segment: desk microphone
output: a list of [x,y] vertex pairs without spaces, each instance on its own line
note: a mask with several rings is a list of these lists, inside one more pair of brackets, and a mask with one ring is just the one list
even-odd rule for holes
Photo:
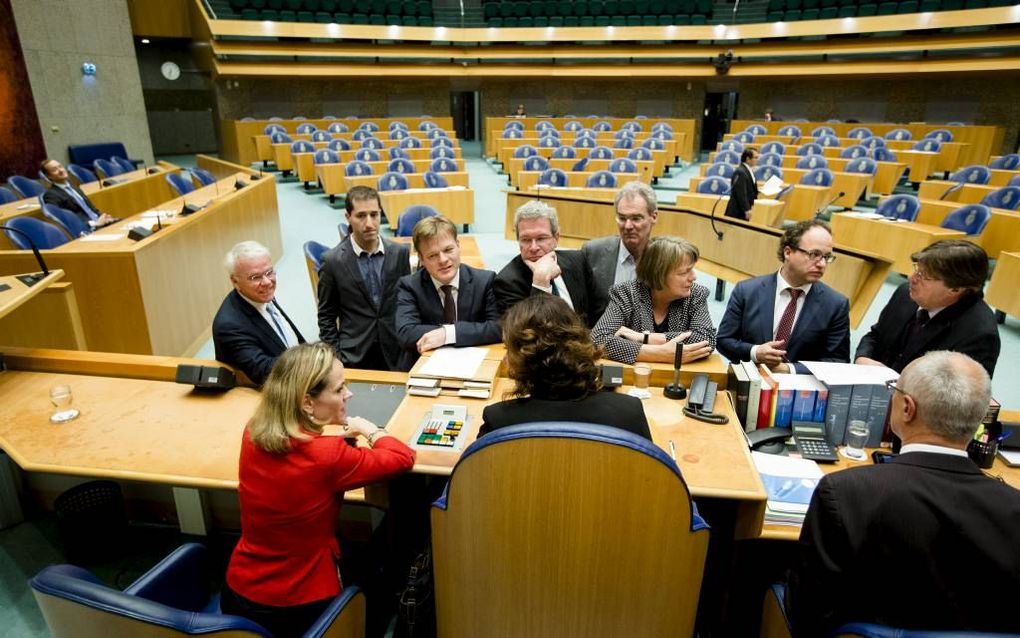
[[813,217],[817,217],[822,214],[822,212],[826,210],[834,203],[845,195],[845,192],[839,192],[835,197],[821,207],[816,210]]
[[[724,234],[716,228],[715,223],[715,212],[718,205],[721,201],[724,195],[720,195],[714,204],[710,212],[710,219],[711,227],[713,231],[716,235],[718,240],[722,241]],[[676,367],[679,369],[679,366]]]
[[50,274],[50,273],[35,243],[30,235],[22,230],[5,225],[0,225],[0,229],[14,232],[24,237],[31,248],[40,268],[43,273],[28,275],[18,275],[16,278],[29,287],[34,285]]
[[680,383],[680,373],[682,361],[683,347],[683,342],[677,342],[676,346],[674,362],[674,377],[672,382],[664,387],[664,396],[669,399],[680,400],[686,398],[687,394],[687,389]]
[[945,191],[938,199],[938,201],[943,201],[947,196],[963,187],[964,182],[958,182]]

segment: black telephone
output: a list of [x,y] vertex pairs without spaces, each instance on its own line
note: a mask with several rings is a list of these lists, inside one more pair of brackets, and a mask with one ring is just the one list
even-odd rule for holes
[[775,427],[769,427],[755,430],[745,434],[749,445],[752,450],[770,454],[782,454],[785,449],[785,442],[793,433],[791,428]]
[[708,381],[708,375],[700,374],[694,377],[688,393],[688,401],[682,412],[687,416],[707,423],[723,424],[728,423],[727,415],[712,413],[717,393],[717,383]]

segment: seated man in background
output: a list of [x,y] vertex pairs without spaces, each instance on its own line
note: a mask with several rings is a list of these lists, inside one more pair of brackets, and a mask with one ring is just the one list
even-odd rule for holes
[[808,370],[797,360],[849,362],[849,299],[820,281],[829,263],[834,260],[832,235],[827,224],[821,221],[806,220],[789,227],[781,238],[778,255],[782,265],[778,272],[743,281],[735,286],[719,328],[717,347],[731,362],[748,361],[766,365],[774,371],[807,374]]
[[968,457],[965,450],[989,406],[990,380],[984,368],[963,354],[935,350],[907,365],[896,384],[891,384],[890,427],[903,441],[902,453],[889,463],[848,469],[825,475],[816,487],[802,529],[798,549],[800,557],[791,573],[785,600],[795,636],[822,637],[845,622],[872,622],[903,629],[962,630],[1018,634],[1020,623],[1014,605],[1020,584],[1020,492],[981,471]]
[[321,340],[332,345],[342,363],[347,367],[359,369],[398,370],[402,355],[395,330],[396,291],[398,279],[410,273],[409,250],[407,246],[382,238],[379,233],[382,211],[378,191],[368,186],[354,186],[347,192],[345,204],[350,233],[336,246],[323,254],[318,287],[318,320]]
[[521,253],[512,259],[498,274],[495,283],[495,292],[498,306],[501,315],[518,302],[532,295],[551,294],[561,297],[581,318],[586,325],[591,326],[599,318],[592,315],[590,304],[590,275],[580,251],[556,251],[559,237],[556,209],[538,200],[525,203],[515,213],[514,225]]
[[234,288],[223,301],[214,319],[212,329],[216,360],[232,366],[245,373],[251,381],[259,385],[263,384],[274,362],[287,348],[306,341],[275,299],[277,277],[270,252],[265,246],[253,241],[237,243],[226,255],[224,264]]
[[397,291],[396,333],[405,355],[400,369],[409,370],[420,354],[446,345],[469,346],[498,343],[500,339],[499,315],[493,290],[495,272],[473,268],[460,263],[460,249],[455,225],[443,216],[422,218],[414,227],[412,237],[414,249],[419,254],[420,271],[400,278]]
[[624,185],[617,194],[615,200],[616,221],[619,231],[618,235],[589,240],[582,247],[582,253],[591,272],[592,292],[592,310],[596,321],[603,313],[608,303],[610,287],[635,279],[636,266],[649,242],[652,229],[657,220],[657,197],[651,187],[639,181],[633,181]]
[[932,244],[913,254],[914,272],[895,292],[881,313],[877,322],[861,340],[856,355],[856,364],[884,365],[899,372],[913,360],[932,350],[950,350],[966,354],[979,362],[992,377],[1000,349],[1000,339],[993,311],[983,300],[983,287],[988,275],[988,256],[982,248],[966,240],[943,240]]
[[71,183],[67,170],[60,162],[54,159],[46,159],[41,164],[41,169],[52,185],[43,195],[43,202],[74,212],[84,223],[92,222],[93,226],[103,226],[119,220],[115,217],[101,212],[89,199],[85,193]]

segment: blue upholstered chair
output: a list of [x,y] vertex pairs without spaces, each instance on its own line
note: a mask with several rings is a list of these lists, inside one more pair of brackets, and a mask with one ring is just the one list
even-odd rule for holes
[[1018,210],[1020,207],[1020,187],[1016,186],[1007,186],[999,189],[988,194],[982,199],[980,203],[991,208],[998,208],[1010,210]]
[[189,177],[185,177],[186,172],[180,173],[167,173],[164,178],[179,198],[195,190],[194,182]]
[[825,136],[836,136],[835,130],[831,127],[827,126],[819,126],[812,131],[811,136],[816,139]]
[[[524,131],[524,125],[522,121],[516,120],[512,120],[505,123],[504,130],[513,129],[520,131]],[[439,128],[437,127],[431,127],[434,128]]]
[[407,130],[402,129],[394,129],[389,132],[389,139],[394,140],[399,140],[407,138],[410,135]]
[[870,152],[871,157],[877,162],[897,162],[897,156],[890,150],[888,148],[879,146]]
[[264,134],[270,136],[276,133],[285,133],[286,129],[282,126],[278,124],[268,124],[264,129]]
[[852,173],[857,173],[874,175],[877,170],[877,165],[873,159],[866,157],[859,157],[848,162],[845,169],[845,172]]
[[855,159],[867,156],[868,149],[859,144],[857,144],[844,148],[840,152],[840,158],[847,159]]
[[351,149],[350,143],[343,139],[337,138],[330,141],[327,146],[328,149],[337,152],[349,150]]
[[383,141],[373,137],[369,138],[364,138],[361,142],[361,148],[378,150],[384,147]]
[[376,149],[368,148],[361,148],[356,151],[354,156],[356,160],[364,162],[380,161],[381,157],[379,153]]
[[399,121],[393,121],[388,124],[388,130],[392,132],[393,131],[398,129],[408,131],[409,129],[408,125],[403,122]]
[[427,139],[432,140],[439,138],[447,138],[448,136],[445,130],[438,128],[434,128],[427,131],[426,135]]
[[593,140],[597,139],[597,133],[593,129],[587,128],[583,128],[576,131],[575,136],[576,138],[584,137],[588,137],[593,139]]
[[111,161],[99,158],[93,161],[93,168],[102,179],[122,174],[124,171],[118,166]]
[[643,128],[640,122],[634,121],[633,120],[624,123],[620,128],[624,130],[629,130],[635,133],[639,132],[643,130]]
[[374,133],[375,132],[379,132],[380,128],[378,124],[372,121],[365,121],[359,125],[358,129]]
[[849,131],[847,137],[860,141],[873,136],[873,134],[871,130],[865,127],[855,127]]
[[541,137],[539,142],[539,146],[547,148],[557,148],[561,146],[561,142],[559,138],[551,135]]
[[778,176],[781,180],[783,177],[782,169],[778,166],[768,164],[755,167],[753,174],[756,181],[764,182],[774,176]]
[[111,156],[110,161],[119,167],[124,173],[128,173],[133,171],[137,168],[134,163],[127,159],[126,158],[114,155],[115,156]]
[[819,144],[814,142],[810,142],[802,145],[798,148],[795,154],[800,157],[811,155],[823,155],[823,147]]
[[513,158],[527,158],[538,154],[537,150],[534,146],[527,144],[516,147],[513,152]]
[[638,168],[634,161],[626,158],[619,158],[612,161],[609,166],[608,171],[615,173],[638,173]]
[[439,137],[434,137],[430,139],[430,147],[433,148],[440,146],[444,146],[452,148],[454,145],[452,141],[447,137],[441,136]]
[[292,154],[297,153],[312,153],[316,150],[314,146],[311,142],[304,140],[297,140],[291,144],[290,150]]
[[902,128],[896,128],[886,133],[883,137],[887,140],[901,141],[902,140],[912,140],[912,133],[908,129]]
[[614,156],[613,150],[608,147],[604,146],[598,146],[589,151],[588,156],[591,159],[597,159],[601,160],[612,159]]
[[586,188],[615,188],[617,184],[617,179],[611,172],[603,170],[594,172],[586,181]]
[[521,130],[514,128],[506,128],[502,133],[501,137],[504,139],[518,139],[523,138],[523,133]]
[[1020,186],[1020,175],[1019,175],[1012,177],[1009,181],[1007,185],[1012,186]]
[[547,131],[558,134],[556,128],[551,122],[543,120],[538,122],[535,126],[535,130],[541,133],[547,132]]
[[388,171],[399,173],[415,173],[415,166],[410,160],[398,158],[390,161],[387,167]]
[[782,155],[775,153],[762,153],[758,159],[758,166],[769,166],[778,168],[782,166],[783,160]]
[[192,174],[202,186],[206,186],[214,184],[216,180],[215,176],[207,170],[199,168],[190,169]]
[[941,143],[951,142],[954,138],[952,132],[946,129],[936,129],[929,132],[925,135],[925,139],[934,139]]
[[714,163],[725,163],[734,165],[735,166],[740,164],[740,155],[731,151],[722,151],[715,154]]
[[581,136],[576,138],[573,144],[574,148],[593,148],[598,145],[595,139],[591,137]]
[[834,179],[833,173],[826,168],[816,168],[804,174],[798,183],[805,185],[822,186],[831,186]]
[[972,165],[958,170],[949,177],[950,181],[954,181],[962,183],[983,185],[988,183],[991,176],[991,172],[986,166],[978,165]]
[[988,165],[989,169],[1008,170],[1016,170],[1020,165],[1020,154],[1013,153],[1001,156],[991,161]]
[[98,177],[94,172],[87,168],[73,163],[67,164],[67,171],[77,179],[80,185],[98,181]]
[[763,125],[757,124],[750,124],[744,130],[754,136],[767,134],[767,129]]
[[427,217],[436,216],[439,214],[437,210],[430,206],[424,205],[412,205],[407,208],[399,215],[396,233],[396,236],[401,237],[411,236],[415,225],[422,219]]
[[[44,568],[29,582],[53,638],[68,638],[74,636],[227,636],[272,637],[265,629],[248,619],[219,613],[218,596],[211,597],[207,589],[206,549],[201,545],[190,543],[181,546],[123,591],[107,587],[92,572],[73,565],[57,565]],[[344,589],[305,633],[304,638],[317,638],[328,635],[356,635],[365,631],[365,599],[358,588],[351,586]]]
[[357,129],[352,135],[352,140],[360,142],[366,139],[373,138],[374,136],[372,132],[367,130],[361,129]]
[[576,151],[574,147],[570,146],[560,146],[553,151],[552,156],[553,158],[562,159],[572,159],[576,158]]
[[838,147],[840,144],[839,140],[836,136],[830,135],[825,135],[817,138],[815,143],[823,147]]
[[792,125],[785,125],[778,130],[778,135],[783,136],[788,136],[792,137],[795,141],[802,136],[802,132],[799,126]]
[[730,181],[720,177],[713,176],[707,178],[698,184],[696,192],[701,194],[720,195],[727,195],[730,191]]
[[370,164],[365,161],[359,160],[355,160],[345,164],[344,171],[345,176],[358,176],[371,175],[373,174],[373,170]]
[[827,159],[821,155],[808,155],[803,157],[799,158],[795,166],[798,169],[803,169],[812,170],[818,168],[828,168]]
[[389,160],[398,159],[410,159],[409,153],[405,150],[397,146],[395,146],[388,149]]
[[664,129],[660,129],[655,131],[650,134],[651,138],[662,140],[670,140],[674,139],[674,135],[672,131]]
[[938,152],[941,147],[941,142],[933,138],[926,138],[916,142],[911,148],[914,150],[928,152]]
[[864,146],[866,148],[870,151],[872,151],[880,147],[886,147],[886,143],[884,139],[880,137],[875,136],[871,136],[864,139],[860,141],[860,145]]
[[662,140],[654,137],[650,137],[642,142],[641,146],[650,150],[665,150],[665,145]]
[[408,186],[407,178],[404,174],[392,171],[389,171],[380,176],[377,183],[377,188],[379,192],[388,191],[393,191],[406,190]]
[[920,210],[920,201],[914,195],[906,194],[897,194],[882,200],[876,209],[877,213],[886,217],[908,221],[914,221]]
[[612,130],[612,124],[607,121],[604,120],[596,122],[592,127],[595,132],[607,132]]
[[431,121],[426,120],[419,123],[418,130],[426,132],[434,128],[438,128],[438,125]]
[[[33,217],[23,216],[9,219],[4,224],[29,235],[36,248],[41,250],[55,248],[68,242],[69,238],[61,228],[53,224],[39,220]],[[4,232],[11,244],[22,250],[29,250],[33,247],[23,235],[5,229]]]
[[[305,256],[306,266],[309,276],[313,293],[317,299],[318,281],[319,279],[318,272],[322,264],[322,255],[329,247],[315,241],[308,241],[303,244],[303,251]],[[346,235],[343,233],[341,239]]]
[[652,154],[647,148],[639,147],[630,150],[627,155],[627,158],[636,161],[650,161],[652,158]]
[[313,159],[315,164],[337,164],[340,160],[338,153],[327,148],[328,149],[320,149],[315,152]]
[[0,205],[13,202],[18,201],[19,197],[15,192],[8,188],[0,185]]
[[283,120],[283,118],[279,116],[272,116],[268,118],[268,121],[273,122],[278,122]]
[[421,140],[415,137],[409,137],[400,141],[399,147],[405,149],[410,149],[421,148],[423,144]]
[[[650,441],[618,428],[580,423],[537,423],[502,428],[478,438],[463,452],[444,493],[432,508],[432,537],[438,634],[442,636],[487,636],[496,622],[506,636],[529,636],[547,633],[534,630],[536,618],[546,627],[576,627],[579,634],[611,636],[692,636],[709,535],[676,462]],[[624,538],[639,538],[655,550],[635,552],[619,545]],[[493,618],[491,600],[513,600],[512,612]],[[557,519],[554,525],[534,512],[545,512]],[[592,481],[591,476],[612,476],[612,481]],[[670,595],[651,595],[647,592],[666,592]]]
[[614,148],[625,149],[629,149],[633,148],[634,142],[633,138],[629,137],[622,137],[614,140]]
[[321,130],[317,130],[312,133],[312,141],[319,143],[325,142],[326,143],[330,142],[333,138],[333,134],[328,131]]
[[730,140],[724,142],[720,144],[718,150],[721,151],[731,151],[739,154],[743,152],[744,148],[743,144],[734,140]]
[[584,128],[583,123],[576,121],[570,121],[564,124],[564,130],[569,131],[576,132]]
[[334,134],[346,133],[349,132],[349,127],[345,124],[341,122],[335,122],[330,124],[327,128],[327,132]]
[[660,121],[653,124],[650,130],[654,133],[661,129],[673,132],[674,130],[671,124],[664,121]]
[[73,212],[63,208],[50,204],[43,204],[42,209],[43,213],[46,218],[52,221],[65,231],[72,238],[76,238],[91,233],[92,229],[88,224],[84,222]]
[[293,140],[287,133],[280,131],[270,134],[270,139],[271,143],[276,144],[289,144],[293,142]]
[[549,163],[547,159],[538,155],[533,155],[527,158],[526,158],[523,164],[523,170],[528,171],[543,171],[549,168]]
[[628,138],[632,139],[635,137],[635,133],[632,129],[628,128],[622,128],[614,133],[613,136],[614,140],[624,138]]
[[971,204],[957,209],[947,215],[940,225],[943,228],[961,231],[969,235],[979,235],[984,229],[991,217],[991,211],[987,206],[980,204]]
[[782,142],[775,141],[764,144],[759,151],[763,154],[773,153],[781,155],[785,154],[785,146]]
[[538,178],[538,183],[549,186],[558,187],[565,187],[568,183],[568,179],[566,173],[559,169],[551,168],[543,171]]
[[717,162],[709,166],[706,172],[706,176],[712,176],[721,177],[727,179],[731,179],[736,167],[735,165],[723,162]]
[[316,125],[312,123],[304,123],[296,127],[296,133],[299,134],[305,135],[305,134],[309,135],[315,132],[317,129]]
[[423,178],[427,188],[448,188],[448,183],[442,175],[433,171],[428,171],[424,173]]
[[739,133],[735,135],[733,139],[734,139],[742,144],[749,144],[754,142],[754,135],[748,131],[744,131]]
[[458,170],[457,163],[448,158],[437,158],[430,163],[430,170],[438,173],[451,172],[455,172]]
[[38,197],[44,193],[46,189],[39,181],[18,175],[12,175],[7,180],[8,186],[22,199],[34,197]]

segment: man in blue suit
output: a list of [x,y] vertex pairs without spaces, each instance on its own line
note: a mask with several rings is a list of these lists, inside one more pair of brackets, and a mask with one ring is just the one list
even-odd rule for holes
[[781,239],[778,255],[783,264],[778,272],[740,282],[733,290],[717,335],[717,349],[731,361],[750,361],[766,365],[775,372],[808,373],[808,369],[797,361],[849,362],[849,304],[847,298],[820,281],[828,264],[834,260],[832,236],[827,223],[810,219],[788,228]]
[[214,319],[212,328],[216,359],[232,366],[243,372],[255,383],[261,385],[265,380],[276,358],[288,348],[306,341],[275,299],[277,280],[271,255],[267,248],[254,241],[245,241],[234,246],[226,255],[225,265],[234,288],[223,301]]
[[397,291],[396,328],[399,343],[403,349],[402,369],[409,370],[421,353],[447,345],[460,347],[497,343],[501,340],[498,310],[493,289],[495,273],[461,264],[456,226],[440,215],[421,219],[413,229],[413,244],[422,269],[400,279]]

